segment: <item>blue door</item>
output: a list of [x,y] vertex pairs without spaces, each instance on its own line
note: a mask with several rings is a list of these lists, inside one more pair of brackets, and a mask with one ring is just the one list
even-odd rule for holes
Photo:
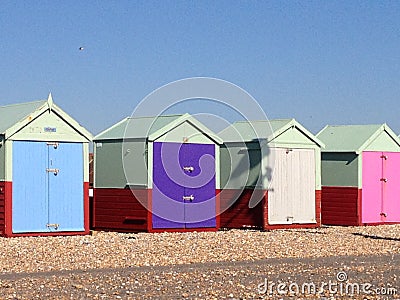
[[82,144],[78,143],[60,143],[57,145],[49,145],[48,150],[48,166],[47,171],[49,183],[48,185],[49,202],[48,221],[50,231],[84,231],[83,171],[83,153]]
[[13,146],[13,185],[12,212],[13,233],[35,232],[70,231],[84,231],[83,167],[83,155],[82,143],[56,143],[36,142],[14,141]]
[[22,142],[13,142],[12,147],[13,147],[12,192],[12,229],[13,233],[31,232],[44,232],[48,231],[46,226],[48,219],[48,183],[46,170],[47,166],[48,149],[46,143],[32,142]]

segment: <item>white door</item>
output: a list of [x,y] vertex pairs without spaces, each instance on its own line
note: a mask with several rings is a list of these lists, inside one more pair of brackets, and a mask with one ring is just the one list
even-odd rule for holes
[[274,162],[272,174],[272,180],[268,190],[268,220],[269,224],[293,224],[315,223],[315,154],[313,149],[290,149],[274,148]]

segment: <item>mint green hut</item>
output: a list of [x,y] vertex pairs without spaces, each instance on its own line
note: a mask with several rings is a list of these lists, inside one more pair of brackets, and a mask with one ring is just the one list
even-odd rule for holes
[[93,225],[95,229],[132,232],[145,231],[151,232],[167,231],[217,230],[219,226],[219,201],[217,191],[220,185],[219,164],[219,152],[221,139],[193,116],[186,114],[149,117],[126,118],[97,135],[94,139],[94,182]]
[[224,143],[221,149],[221,210],[225,211],[221,214],[221,227],[233,228],[252,227],[261,227],[265,229],[286,228],[319,227],[320,223],[320,192],[321,188],[320,169],[320,154],[323,143],[294,119],[280,119],[268,121],[249,121],[237,122],[225,129],[219,134]]
[[322,223],[329,225],[368,225],[400,222],[400,140],[387,124],[379,124],[375,125],[339,125],[335,126],[329,125],[322,129],[317,136],[327,145],[322,154]]
[[19,236],[52,235],[68,235],[87,234],[89,230],[89,201],[88,197],[89,179],[89,144],[92,138],[91,134],[69,115],[54,103],[51,95],[45,100],[16,104],[0,107],[0,235],[8,237]]

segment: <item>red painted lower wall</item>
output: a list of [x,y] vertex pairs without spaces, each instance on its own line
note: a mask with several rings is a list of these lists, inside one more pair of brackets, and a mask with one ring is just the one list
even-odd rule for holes
[[332,225],[355,226],[360,225],[361,209],[361,190],[356,187],[330,187],[324,186],[322,189],[321,214],[322,218],[322,224],[327,225]]
[[[220,193],[222,209],[229,207],[229,208],[222,212],[220,217],[221,223],[221,228],[246,228],[253,227],[267,230],[276,229],[305,228],[315,228],[321,226],[321,191],[316,191],[315,195],[316,215],[316,223],[304,224],[293,224],[271,225],[268,224],[268,192],[261,190],[244,189],[246,190],[224,190]],[[249,201],[254,192],[259,194],[254,194],[255,199],[263,199],[253,208],[249,208]],[[233,201],[233,205],[229,206]]]
[[[105,188],[95,188],[92,206],[92,219],[91,223],[92,229],[97,230],[124,232],[179,232],[202,231],[216,231],[219,227],[220,220],[217,215],[216,222],[217,226],[213,228],[167,229],[152,229],[151,196],[151,190],[143,189],[135,189],[132,194],[131,189]],[[216,199],[217,212],[219,205],[219,197],[217,194]],[[147,208],[141,204],[145,203]]]
[[5,231],[5,185],[6,185],[4,181],[0,182],[0,235],[3,236]]
[[223,228],[237,228],[236,229],[253,227],[262,229],[263,225],[263,199],[253,208],[249,208],[249,202],[252,195],[263,198],[264,194],[264,190],[243,189],[245,190],[225,189],[219,192],[220,202],[220,211],[222,212],[220,215],[220,227]]
[[105,188],[94,188],[92,224],[94,230],[103,230],[127,232],[133,232],[148,231],[148,211],[141,203],[148,203],[149,198],[147,189],[137,189],[132,192],[131,189]]
[[[53,236],[76,235],[85,235],[89,233],[89,192],[88,190],[89,186],[89,182],[84,182],[83,188],[84,194],[84,231],[74,232],[52,232],[30,233],[22,233],[14,234],[12,231],[12,182],[6,182],[2,181],[4,182],[0,182],[0,236],[9,237],[34,236]],[[4,212],[2,215],[2,210]]]
[[12,195],[12,182],[3,181],[1,182],[0,183],[0,236],[8,237],[12,236],[12,201],[11,203]]
[[272,225],[268,224],[268,193],[266,193],[265,199],[263,205],[264,215],[263,213],[264,219],[264,224],[263,229],[265,230],[284,229],[300,229],[313,228],[317,228],[321,226],[321,191],[316,189],[315,194],[315,209],[316,217],[315,215],[316,223],[312,223],[292,224],[276,224]]

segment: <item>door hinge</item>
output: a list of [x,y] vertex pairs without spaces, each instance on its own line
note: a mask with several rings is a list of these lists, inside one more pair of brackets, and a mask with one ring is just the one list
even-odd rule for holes
[[56,149],[57,149],[59,145],[59,143],[57,142],[47,142],[46,144],[49,146],[53,146],[55,150]]

